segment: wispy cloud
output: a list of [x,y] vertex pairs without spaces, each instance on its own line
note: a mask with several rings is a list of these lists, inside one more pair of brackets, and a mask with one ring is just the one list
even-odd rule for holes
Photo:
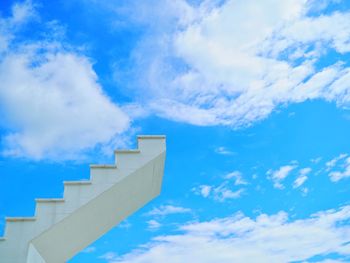
[[120,228],[128,229],[133,225],[127,220],[125,220],[121,222],[118,226]]
[[318,158],[314,158],[310,160],[312,163],[317,164],[322,160],[322,157],[316,157]]
[[225,147],[222,146],[217,148],[216,147],[215,151],[217,154],[224,155],[231,155],[236,154]]
[[278,189],[284,189],[284,185],[282,184],[283,180],[298,166],[295,164],[291,164],[289,165],[281,166],[279,169],[275,170],[269,170],[267,173],[269,179],[272,180],[274,187]]
[[219,186],[213,189],[213,199],[220,202],[224,202],[228,200],[235,199],[237,199],[241,197],[245,191],[245,189],[241,188],[237,190],[232,190],[230,187],[229,188],[227,183],[224,183]]
[[161,217],[174,214],[191,213],[192,211],[191,209],[178,206],[168,205],[163,205],[161,206],[153,209],[144,215],[149,216],[161,216]]
[[32,1],[27,0],[23,2],[19,2],[12,5],[11,11],[11,15],[6,18],[0,17],[0,57],[3,53],[8,52],[12,41],[13,41],[18,30],[28,22],[36,17],[37,13],[34,6],[33,7]]
[[240,187],[249,183],[243,179],[243,174],[239,171],[236,170],[225,175],[222,180],[218,184],[208,185],[205,184],[192,188],[192,192],[205,198],[208,198],[220,202],[224,202],[228,200],[237,199],[241,197],[245,193],[245,189]]
[[234,180],[234,184],[237,185],[246,185],[248,184],[247,181],[244,180],[243,177],[242,173],[239,171],[234,171],[230,173],[225,176],[225,179],[229,180],[232,179]]
[[230,217],[226,217],[208,221],[186,224],[179,228],[184,232],[179,234],[158,236],[151,242],[125,255],[110,260],[110,262],[129,263],[151,262],[155,263],[191,262],[206,263],[219,262],[223,263],[240,262],[276,262],[305,261],[317,255],[324,255],[324,260],[333,258],[327,255],[336,255],[340,258],[350,255],[349,245],[350,235],[349,227],[342,223],[350,220],[350,206],[342,207],[342,208],[319,212],[305,219],[290,220],[287,213],[282,212],[272,215],[262,214],[254,219],[238,213]]
[[307,167],[308,168],[304,168],[300,170],[299,169],[299,174],[297,178],[296,179],[293,184],[293,188],[297,188],[304,184],[308,178],[307,176],[312,170],[311,168]]
[[205,198],[209,197],[209,196],[211,192],[213,187],[209,185],[201,185],[197,188],[194,188],[193,190],[196,194],[200,195]]
[[81,252],[83,253],[87,253],[87,254],[95,252],[97,250],[96,247],[92,246],[86,248]]
[[153,230],[158,230],[162,225],[161,223],[155,220],[149,220],[148,222],[147,220],[148,230],[155,231]]
[[333,171],[329,173],[329,178],[330,176],[331,181],[336,182],[343,179],[348,178],[350,177],[350,157],[348,157],[345,161],[343,165],[342,166],[342,170]]
[[105,260],[109,262],[114,262],[114,259],[115,261],[118,257],[118,254],[113,252],[108,252],[104,254],[99,257],[99,259],[101,259]]
[[230,181],[225,181],[220,184],[216,186],[214,185],[201,185],[192,189],[192,192],[203,197],[203,198],[207,198],[211,199],[215,201],[222,202],[233,199],[237,199],[241,197],[244,194],[245,190],[244,188],[233,189],[230,185]]
[[347,154],[345,153],[343,153],[338,156],[334,158],[326,163],[326,170],[328,171],[332,169],[339,161],[347,157]]

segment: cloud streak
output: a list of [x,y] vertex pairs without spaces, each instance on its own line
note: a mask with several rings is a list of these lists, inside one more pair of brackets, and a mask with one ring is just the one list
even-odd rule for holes
[[243,178],[241,172],[235,171],[228,174],[224,177],[224,181],[217,185],[199,185],[198,187],[194,187],[192,190],[196,195],[200,195],[204,198],[209,198],[215,201],[219,202],[223,202],[236,199],[241,198],[245,192],[245,188],[241,188],[241,186],[249,184]]
[[343,179],[348,178],[350,177],[350,157],[348,157],[345,161],[342,166],[342,170],[338,170],[332,171],[329,173],[329,178],[330,176],[331,181],[336,182],[337,182]]
[[343,223],[350,219],[350,207],[346,206],[335,210],[321,211],[305,219],[289,220],[286,213],[282,212],[272,215],[262,214],[253,219],[237,212],[234,216],[183,225],[180,229],[183,233],[171,235],[158,236],[153,241],[130,253],[122,256],[113,258],[110,262],[128,263],[189,262],[209,263],[216,262],[228,263],[235,262],[278,262],[305,261],[318,255],[324,255],[326,260],[330,254],[337,255],[341,259],[348,259],[350,255],[350,227]]
[[163,205],[161,206],[153,209],[147,213],[145,214],[148,216],[160,216],[162,217],[167,216],[172,214],[176,214],[191,213],[191,209],[178,206],[168,205]]
[[273,182],[273,186],[278,189],[284,189],[284,187],[282,183],[284,180],[297,166],[292,164],[290,165],[281,166],[279,169],[275,170],[269,170],[267,173],[267,174],[272,181]]

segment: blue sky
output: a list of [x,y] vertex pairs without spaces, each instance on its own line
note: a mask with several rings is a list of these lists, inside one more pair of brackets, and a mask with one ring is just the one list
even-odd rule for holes
[[137,134],[165,134],[167,138],[167,156],[162,195],[76,256],[71,262],[145,263],[172,262],[321,262],[325,263],[350,262],[350,139],[350,67],[349,63],[350,41],[350,3],[340,0],[232,0],[98,1],[94,0],[14,1],[4,0],[0,5],[0,236],[3,232],[5,216],[31,216],[34,212],[34,198],[61,197],[63,189],[63,181],[89,178],[89,163],[109,163],[113,161],[112,151],[117,148],[134,148]]

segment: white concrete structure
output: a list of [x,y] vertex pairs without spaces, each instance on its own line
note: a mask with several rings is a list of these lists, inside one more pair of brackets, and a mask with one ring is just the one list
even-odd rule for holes
[[6,218],[6,225],[4,238],[0,238],[0,263],[63,263],[70,259],[80,251],[96,240],[120,222],[160,194],[166,153],[165,136],[138,136],[138,150],[123,150],[115,151],[116,164],[110,165],[90,165],[91,179],[87,181],[64,182],[64,195],[62,199],[36,199],[36,209],[34,217]]

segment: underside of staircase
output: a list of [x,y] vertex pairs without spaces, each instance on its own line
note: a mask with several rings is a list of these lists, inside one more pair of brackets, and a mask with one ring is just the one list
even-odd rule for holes
[[0,262],[7,263],[63,263],[69,260],[86,247],[95,241],[123,220],[160,194],[164,169],[166,151],[165,136],[157,135],[150,136],[138,136],[137,141],[138,148],[134,150],[115,150],[115,164],[109,165],[90,165],[90,181],[70,181],[64,182],[64,193],[63,198],[43,199],[36,199],[35,217],[22,217],[6,218],[6,225],[4,237],[0,238]]

